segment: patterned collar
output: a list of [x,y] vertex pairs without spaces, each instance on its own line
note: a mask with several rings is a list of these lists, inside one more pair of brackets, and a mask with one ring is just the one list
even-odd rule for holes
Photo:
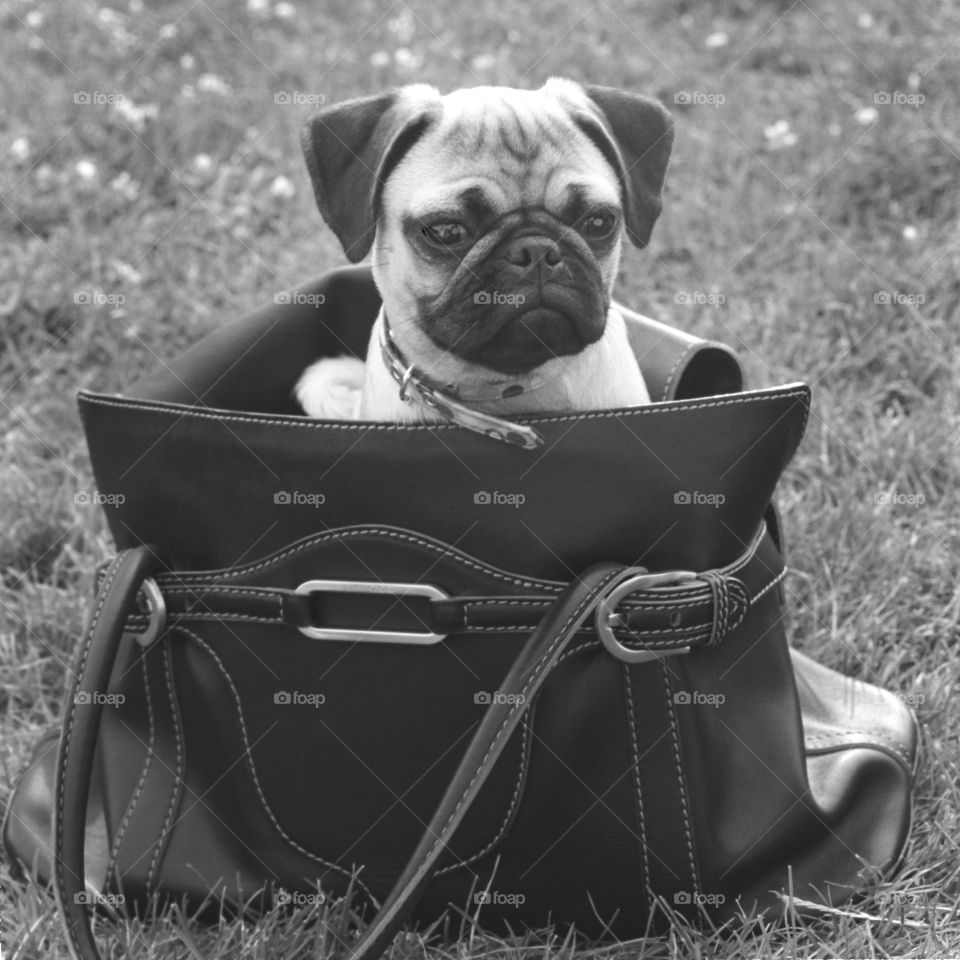
[[[400,387],[400,399],[406,402],[415,399],[435,412],[445,420],[491,438],[530,450],[536,449],[544,443],[543,437],[533,428],[473,409],[465,405],[456,385],[439,383],[407,361],[392,336],[384,312],[382,327],[381,354],[388,371]],[[524,386],[512,381],[490,396],[498,398],[509,398],[524,392]]]

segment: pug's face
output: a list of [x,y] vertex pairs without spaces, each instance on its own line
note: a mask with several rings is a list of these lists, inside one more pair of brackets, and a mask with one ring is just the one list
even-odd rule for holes
[[482,87],[460,90],[442,97],[433,88],[420,85],[330,108],[313,119],[305,132],[304,146],[320,209],[352,260],[360,260],[372,246],[374,274],[392,331],[405,354],[434,369],[442,357],[447,367],[479,368],[510,376],[521,376],[556,358],[573,355],[603,337],[611,292],[619,261],[623,226],[635,244],[645,246],[660,208],[660,193],[673,132],[663,107],[636,95],[554,79],[537,91]]

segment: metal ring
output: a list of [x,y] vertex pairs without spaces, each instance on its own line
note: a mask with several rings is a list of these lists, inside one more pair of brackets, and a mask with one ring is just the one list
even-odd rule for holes
[[163,594],[153,577],[144,578],[141,586],[150,609],[150,620],[144,631],[136,636],[137,642],[145,647],[149,646],[159,638],[165,632],[167,625],[167,610]]

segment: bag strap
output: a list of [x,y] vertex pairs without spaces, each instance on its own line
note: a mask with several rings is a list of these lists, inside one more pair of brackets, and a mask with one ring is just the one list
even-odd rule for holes
[[[600,602],[628,580],[637,576],[637,569],[606,562],[593,567],[572,582],[553,601],[499,687],[504,695],[490,705],[408,864],[351,955],[351,960],[376,960],[406,920],[432,876],[435,864],[495,765],[508,740],[563,651]],[[91,930],[84,879],[84,828],[102,705],[94,694],[106,691],[127,620],[143,582],[160,564],[150,547],[138,547],[119,554],[105,573],[88,633],[79,652],[72,688],[68,697],[57,759],[54,886],[73,960],[102,960]]]
[[106,692],[124,630],[127,612],[132,606],[145,578],[161,565],[151,547],[140,546],[122,552],[111,562],[98,595],[90,625],[77,656],[73,681],[66,700],[57,757],[55,785],[53,881],[60,914],[64,922],[71,953],[75,960],[101,960],[93,937],[86,902],[84,848],[86,816],[103,702],[96,694]]
[[495,765],[511,734],[529,707],[536,693],[570,641],[601,599],[635,570],[610,563],[595,565],[570,584],[556,600],[528,640],[499,689],[505,696],[497,698],[488,709],[418,845],[390,893],[350,956],[350,960],[376,960],[388,946],[415,906],[432,876],[434,865]]

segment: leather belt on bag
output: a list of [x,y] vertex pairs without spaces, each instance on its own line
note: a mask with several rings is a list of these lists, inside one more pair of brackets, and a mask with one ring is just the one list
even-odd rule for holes
[[[226,583],[214,573],[161,572],[145,582],[135,611],[127,617],[127,631],[139,633],[141,642],[148,645],[168,628],[199,621],[251,622],[293,626],[312,639],[432,644],[459,633],[528,634],[541,620],[563,585],[548,593],[452,596],[431,584],[344,580],[307,580],[295,589]],[[756,556],[756,541],[741,559],[729,567],[698,573],[677,570],[654,572],[638,567],[598,608],[593,622],[580,627],[580,632],[596,631],[610,652],[629,662],[687,651],[690,647],[715,645],[739,625],[755,600],[782,579],[785,569],[772,570]],[[744,582],[763,585],[751,594]]]

